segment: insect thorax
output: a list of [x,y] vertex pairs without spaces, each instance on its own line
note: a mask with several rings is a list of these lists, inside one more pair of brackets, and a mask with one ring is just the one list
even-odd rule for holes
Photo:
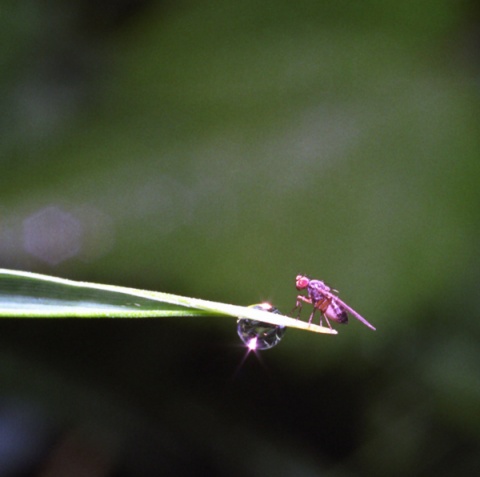
[[310,297],[314,303],[325,300],[326,296],[325,292],[328,292],[329,288],[322,281],[318,280],[310,280],[309,284],[307,289]]

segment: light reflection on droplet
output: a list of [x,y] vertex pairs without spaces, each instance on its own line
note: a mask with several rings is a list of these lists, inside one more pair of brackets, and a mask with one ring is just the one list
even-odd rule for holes
[[[251,351],[270,349],[275,346],[280,342],[284,335],[287,327],[270,324],[255,320],[239,318],[237,322],[237,332],[240,338]],[[268,311],[277,314],[281,313],[269,303],[263,303],[261,304],[253,305],[252,308]]]
[[257,341],[258,341],[257,337],[250,339],[250,341],[248,343],[248,348],[253,351],[257,349]]

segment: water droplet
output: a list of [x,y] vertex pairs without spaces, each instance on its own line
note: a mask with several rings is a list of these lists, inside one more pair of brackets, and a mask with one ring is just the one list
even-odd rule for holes
[[[280,342],[284,335],[286,330],[286,327],[249,319],[238,319],[237,324],[237,332],[242,341],[245,343],[250,350],[264,350],[269,349],[275,346]],[[263,303],[250,306],[253,308],[271,312],[276,314],[280,314],[279,310],[269,303]]]

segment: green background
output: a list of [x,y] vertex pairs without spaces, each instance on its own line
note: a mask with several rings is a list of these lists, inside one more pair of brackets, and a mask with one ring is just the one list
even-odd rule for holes
[[0,464],[0,475],[33,475],[45,467],[54,475],[68,475],[74,463],[94,475],[131,476],[148,475],[466,475],[480,464],[480,330],[478,290],[479,178],[479,11],[474,2],[448,0],[419,2],[233,1],[5,1],[1,7],[0,52],[0,159],[0,266],[83,280],[143,288],[243,305],[269,300],[287,314],[296,303],[295,276],[302,272],[340,289],[340,297],[378,328],[374,333],[353,319],[335,338],[290,330],[277,348],[246,359],[232,321],[213,318],[176,318],[169,320],[93,321],[3,320],[0,329],[0,445],[15,442],[13,429],[25,436]]

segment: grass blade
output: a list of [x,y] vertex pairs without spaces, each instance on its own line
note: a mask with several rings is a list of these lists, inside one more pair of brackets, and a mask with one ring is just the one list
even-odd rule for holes
[[129,318],[198,316],[241,317],[287,327],[328,334],[337,334],[336,330],[307,323],[288,317],[246,307],[221,303],[164,293],[124,287],[76,281],[34,273],[4,269],[0,269],[0,317],[21,318],[69,318]]

